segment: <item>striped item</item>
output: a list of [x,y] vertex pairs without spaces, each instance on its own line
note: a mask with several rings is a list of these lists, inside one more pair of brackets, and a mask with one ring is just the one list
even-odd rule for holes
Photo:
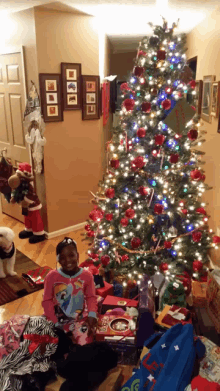
[[1,281],[0,301],[0,305],[3,305],[11,301],[18,299],[19,296],[18,296],[8,284],[3,281]]

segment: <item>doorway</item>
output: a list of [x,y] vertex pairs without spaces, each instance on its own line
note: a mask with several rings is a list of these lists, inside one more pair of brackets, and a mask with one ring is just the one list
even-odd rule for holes
[[[29,149],[25,141],[25,138],[23,124],[23,114],[25,109],[26,101],[25,70],[24,65],[23,47],[19,49],[0,54],[0,136],[0,150],[6,150],[5,156],[12,165],[15,171],[20,162],[29,162],[30,160]],[[7,202],[3,195],[1,193],[1,202],[2,212],[24,223],[24,219],[21,213],[20,207],[16,204],[13,205]]]

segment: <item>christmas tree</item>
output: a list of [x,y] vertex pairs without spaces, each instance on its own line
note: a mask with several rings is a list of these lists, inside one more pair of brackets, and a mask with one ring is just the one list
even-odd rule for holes
[[152,36],[143,38],[139,45],[134,67],[126,83],[121,84],[122,98],[122,106],[119,126],[113,132],[113,136],[107,147],[107,155],[108,165],[106,173],[93,200],[94,209],[90,212],[88,222],[85,227],[87,238],[91,241],[88,253],[95,264],[101,263],[106,271],[113,269],[115,274],[125,275],[128,279],[135,278],[139,284],[143,274],[153,275],[157,271],[163,272],[167,278],[174,281],[178,275],[188,272],[190,276],[201,280],[204,273],[208,250],[219,242],[220,238],[213,235],[207,224],[208,216],[201,198],[204,192],[210,188],[205,182],[202,157],[203,153],[197,149],[204,140],[205,131],[200,130],[200,118],[192,105],[196,97],[195,82],[192,78],[192,73],[186,63],[185,34],[175,35],[176,23],[169,29],[164,19],[163,26],[151,26],[153,30]]

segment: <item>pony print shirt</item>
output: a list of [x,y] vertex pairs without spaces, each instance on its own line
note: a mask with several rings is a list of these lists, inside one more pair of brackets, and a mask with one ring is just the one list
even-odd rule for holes
[[89,316],[96,317],[97,309],[97,298],[95,292],[95,287],[92,274],[88,271],[80,268],[80,271],[72,277],[67,275],[60,269],[49,272],[45,279],[43,300],[42,304],[44,309],[44,315],[55,323],[64,323],[76,319],[74,320],[80,319],[86,307]]

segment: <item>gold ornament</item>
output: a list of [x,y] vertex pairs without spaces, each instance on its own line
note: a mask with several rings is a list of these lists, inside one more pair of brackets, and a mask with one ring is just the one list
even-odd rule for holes
[[149,215],[147,219],[149,224],[153,224],[154,222],[154,216],[153,215]]

